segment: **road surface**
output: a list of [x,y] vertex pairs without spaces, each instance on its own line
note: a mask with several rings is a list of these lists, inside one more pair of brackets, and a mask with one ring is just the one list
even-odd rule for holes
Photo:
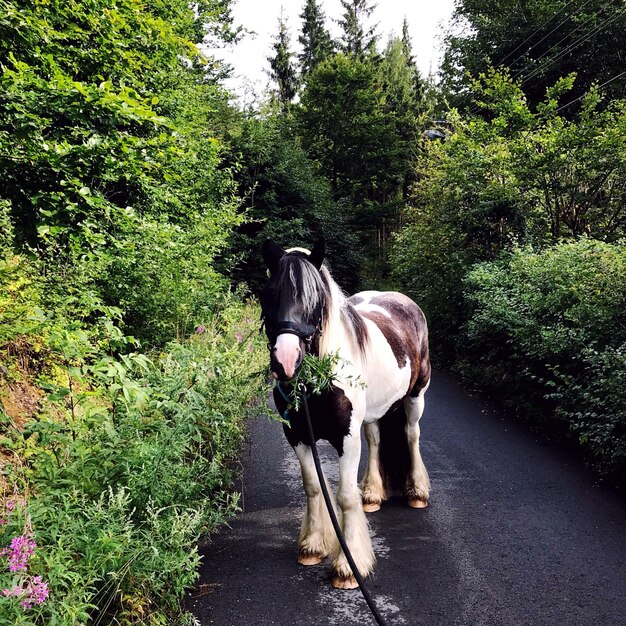
[[[444,373],[434,372],[422,423],[422,453],[432,481],[430,507],[422,510],[411,509],[399,498],[388,501],[379,512],[368,515],[377,559],[375,574],[368,579],[370,591],[388,625],[458,626],[462,625],[507,626],[620,626],[626,624],[626,503],[623,496],[597,484],[594,475],[567,451],[536,436],[525,427],[504,418],[468,394]],[[332,590],[328,562],[310,568],[296,564],[297,540],[304,499],[297,460],[283,437],[281,424],[262,417],[251,424],[251,436],[244,461],[243,513],[202,549],[203,563],[199,585],[188,597],[187,605],[203,626],[284,625],[357,626],[375,624],[359,591]],[[324,447],[321,454],[327,477],[336,481],[336,456],[331,447]]]

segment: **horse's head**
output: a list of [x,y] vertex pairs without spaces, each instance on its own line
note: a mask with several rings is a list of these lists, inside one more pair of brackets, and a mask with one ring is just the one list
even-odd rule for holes
[[268,339],[271,358],[270,364],[273,377],[279,379],[288,379],[293,377],[300,366],[307,351],[313,349],[322,327],[322,319],[327,297],[327,289],[320,273],[325,251],[325,242],[321,238],[310,253],[303,249],[284,250],[269,238],[262,245],[262,255],[269,271],[269,278],[261,293],[262,314]]

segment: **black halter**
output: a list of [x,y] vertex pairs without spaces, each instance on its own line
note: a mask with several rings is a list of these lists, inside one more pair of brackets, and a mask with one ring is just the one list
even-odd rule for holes
[[288,333],[296,335],[306,341],[310,341],[313,337],[320,329],[320,322],[316,325],[300,323],[288,321],[283,321],[278,323],[277,335]]
[[[321,312],[319,318],[316,324],[307,324],[299,322],[295,322],[284,320],[276,323],[268,325],[266,316],[262,316],[262,329],[264,324],[268,335],[272,343],[281,334],[293,334],[303,340],[308,349],[315,338],[321,336],[322,326],[322,316]],[[268,347],[271,351],[273,348],[271,343],[268,343]]]

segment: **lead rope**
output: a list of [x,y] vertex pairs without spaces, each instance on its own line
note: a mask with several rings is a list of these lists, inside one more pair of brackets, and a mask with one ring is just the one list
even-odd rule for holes
[[300,383],[299,390],[302,396],[308,434],[311,442],[310,446],[312,451],[314,461],[324,500],[340,545],[346,557],[364,598],[377,623],[380,626],[387,626],[377,609],[365,585],[362,577],[358,570],[347,544],[341,528],[338,521],[327,489],[318,453],[310,417],[305,384]]

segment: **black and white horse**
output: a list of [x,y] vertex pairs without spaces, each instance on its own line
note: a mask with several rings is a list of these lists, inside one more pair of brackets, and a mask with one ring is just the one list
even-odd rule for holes
[[[424,396],[431,380],[426,319],[421,310],[411,299],[401,293],[368,291],[346,298],[323,263],[325,245],[321,239],[310,252],[299,248],[284,250],[269,238],[262,246],[262,254],[270,275],[261,295],[262,314],[269,342],[272,376],[283,384],[274,389],[274,398],[281,415],[288,407],[284,387],[298,370],[307,351],[318,356],[338,353],[333,386],[321,395],[311,395],[309,402],[315,438],[328,440],[339,454],[339,481],[337,501],[342,513],[342,528],[358,569],[364,577],[371,573],[375,558],[364,511],[375,512],[394,489],[401,489],[413,508],[426,508],[429,497],[429,478],[419,451],[420,420],[424,407]],[[332,557],[333,587],[354,588],[357,584],[346,559],[339,547],[322,497],[301,409],[289,412],[285,433],[300,462],[307,503],[300,534],[298,560],[302,565],[315,565],[328,555]],[[369,450],[367,470],[359,490],[357,475],[361,451],[360,430],[363,424]]]

